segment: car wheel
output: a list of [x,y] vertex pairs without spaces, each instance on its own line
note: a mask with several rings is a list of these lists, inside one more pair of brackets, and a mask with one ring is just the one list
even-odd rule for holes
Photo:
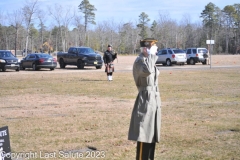
[[101,69],[103,67],[101,66],[96,66],[96,69]]
[[193,58],[190,59],[190,64],[193,65],[195,65],[195,62]]
[[20,66],[20,70],[25,70],[24,66],[23,68],[21,64]]
[[34,64],[32,65],[33,71],[36,71],[36,65]]
[[2,71],[3,72],[7,71],[6,70],[5,66],[3,66]]
[[15,71],[19,71],[20,70],[19,66]]
[[166,61],[166,65],[169,66],[173,65],[172,64],[170,59],[167,59]]
[[78,60],[77,63],[78,70],[79,69],[84,69],[84,65],[82,60]]
[[188,59],[187,62],[188,66],[190,63],[190,61]]
[[6,70],[5,66],[3,66],[2,71],[3,72],[7,71]]
[[65,64],[63,59],[60,59],[60,68],[65,68],[66,64]]
[[207,60],[206,59],[201,63],[204,65],[206,65]]
[[51,71],[55,69],[54,68],[50,68]]

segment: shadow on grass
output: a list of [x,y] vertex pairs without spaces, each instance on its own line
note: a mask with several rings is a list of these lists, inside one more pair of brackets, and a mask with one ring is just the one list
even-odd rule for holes
[[99,70],[101,69],[91,68],[86,68],[82,69],[76,68],[56,68],[54,69],[61,70]]
[[97,148],[92,146],[88,146],[85,148],[80,149],[76,149],[64,151],[62,152],[66,153],[86,153],[88,151],[96,151],[97,149]]
[[94,79],[81,79],[78,81],[90,81],[88,82],[93,81],[106,81],[107,83],[107,80],[98,79],[100,80]]

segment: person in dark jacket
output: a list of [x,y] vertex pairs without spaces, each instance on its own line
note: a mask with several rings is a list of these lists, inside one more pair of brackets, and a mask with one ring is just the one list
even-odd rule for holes
[[114,61],[117,57],[117,53],[114,53],[112,50],[112,44],[111,46],[109,43],[108,48],[104,53],[103,59],[104,61],[105,67],[105,71],[107,74],[108,81],[112,81],[113,80],[112,76],[114,71],[114,65],[113,63]]
[[141,48],[141,52],[134,62],[133,67],[133,75],[136,86],[138,90],[138,93],[132,112],[130,124],[128,136],[128,140],[136,141],[137,143],[136,160],[154,160],[155,146],[160,140],[161,116],[161,102],[159,89],[158,82],[158,77],[160,73],[155,64],[158,58],[156,54],[158,48],[153,44],[157,41],[152,38],[148,38],[140,41]]

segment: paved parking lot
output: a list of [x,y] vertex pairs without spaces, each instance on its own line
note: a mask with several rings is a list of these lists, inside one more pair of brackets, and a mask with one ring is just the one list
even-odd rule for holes
[[[194,70],[198,69],[200,70],[205,69],[226,68],[240,68],[240,55],[213,55],[212,58],[212,65],[202,65],[201,63],[197,63],[194,65],[186,65],[188,64],[182,65],[175,65],[169,66],[157,65],[160,70],[178,70],[183,69]],[[61,69],[58,64],[57,68],[53,71],[51,71],[48,69],[42,69],[38,71],[32,71],[32,69],[21,70],[17,72],[13,70],[8,70],[5,72],[0,72],[0,75],[9,74],[35,74],[40,72],[46,74],[60,73],[79,72],[90,72],[88,71],[95,72],[104,72],[104,67],[103,65],[102,69],[97,69],[94,67],[86,67],[83,69],[79,69],[75,66],[66,66],[66,68],[65,69]],[[133,63],[136,58],[136,56],[120,56],[116,59],[114,63],[115,67],[115,72],[128,72],[132,71],[132,67]],[[23,57],[17,57],[20,59]]]

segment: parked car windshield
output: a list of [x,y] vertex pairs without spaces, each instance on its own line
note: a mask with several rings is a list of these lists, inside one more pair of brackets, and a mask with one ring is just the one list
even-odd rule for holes
[[4,52],[0,51],[0,58],[10,57],[14,57],[14,56],[11,52],[5,51]]
[[207,53],[208,52],[207,49],[198,49],[198,52],[201,53]]
[[182,50],[178,49],[175,49],[173,50],[175,54],[182,53],[186,53]]
[[89,48],[78,48],[78,53],[90,53],[94,52],[93,49]]

